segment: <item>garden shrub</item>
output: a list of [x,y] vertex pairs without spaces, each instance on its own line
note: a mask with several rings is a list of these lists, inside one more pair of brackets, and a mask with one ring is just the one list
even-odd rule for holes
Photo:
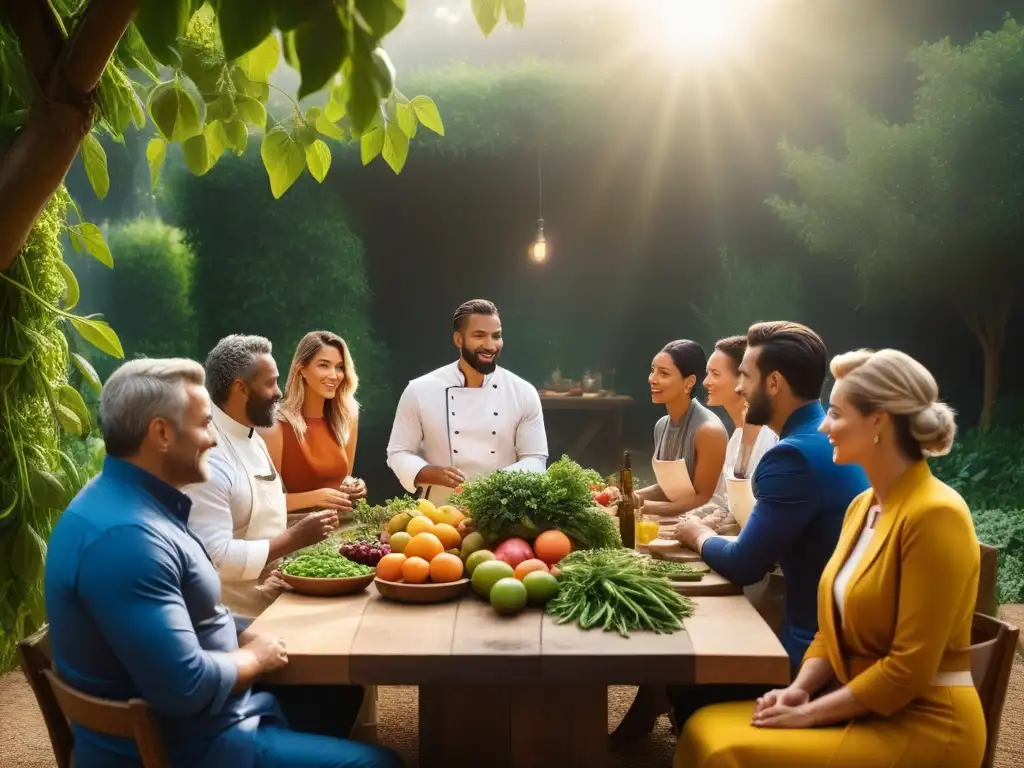
[[[118,332],[127,359],[138,357],[194,357],[197,351],[194,316],[190,296],[194,260],[181,231],[156,218],[140,217],[110,228],[108,237],[114,263],[107,282],[109,299],[104,306],[104,316]],[[97,353],[92,358],[100,374],[105,377],[121,362]]]
[[963,495],[972,511],[977,535],[980,541],[1000,548],[997,595],[1001,603],[1024,603],[1024,430],[1012,427],[999,427],[988,430],[973,429],[960,437],[949,455],[933,462],[933,473]]
[[390,422],[393,414],[385,345],[374,337],[370,317],[370,297],[363,244],[346,223],[340,200],[305,175],[281,200],[273,200],[258,151],[253,149],[240,158],[226,158],[206,175],[196,178],[178,163],[172,163],[166,174],[164,201],[169,216],[185,231],[196,258],[192,296],[198,328],[199,360],[222,336],[233,333],[262,334],[271,340],[283,380],[298,342],[307,331],[325,328],[342,336],[348,343],[361,380],[357,396],[364,408],[362,424]]

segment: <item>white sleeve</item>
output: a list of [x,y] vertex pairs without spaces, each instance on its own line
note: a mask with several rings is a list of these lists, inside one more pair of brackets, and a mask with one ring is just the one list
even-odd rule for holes
[[548,448],[541,401],[535,388],[530,385],[524,393],[523,413],[517,426],[515,446],[518,461],[505,469],[510,471],[521,470],[526,471],[545,472],[548,455]]
[[418,399],[411,383],[405,389],[398,404],[387,450],[387,463],[407,492],[415,493],[417,489],[415,479],[420,470],[429,464],[419,453],[423,442],[423,431]]
[[224,582],[247,581],[257,579],[266,565],[269,555],[270,543],[267,539],[252,541],[234,538],[234,524],[231,507],[233,498],[233,480],[236,473],[232,462],[215,448],[209,452],[208,462],[210,477],[206,482],[186,487],[185,492],[192,501],[188,525],[202,543]]

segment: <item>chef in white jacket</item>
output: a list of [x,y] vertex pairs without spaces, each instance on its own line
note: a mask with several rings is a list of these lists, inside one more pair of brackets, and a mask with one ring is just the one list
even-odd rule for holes
[[408,493],[419,493],[439,506],[464,481],[475,479],[501,469],[545,472],[548,450],[541,403],[535,386],[496,364],[503,346],[500,318],[493,302],[477,299],[460,305],[453,318],[453,340],[460,353],[459,360],[409,382],[400,400],[387,450],[388,464]]
[[[339,525],[336,509],[313,513],[289,529],[284,489],[264,443],[255,427],[273,426],[281,392],[278,385],[278,370],[271,352],[271,343],[263,337],[234,335],[223,338],[211,351],[206,362],[206,383],[213,405],[213,429],[217,435],[217,445],[208,452],[209,480],[183,488],[192,501],[188,526],[201,541],[222,579],[222,602],[239,616],[257,618],[286,586],[272,575],[281,557],[322,540]],[[338,507],[351,508],[349,500],[338,490]]]

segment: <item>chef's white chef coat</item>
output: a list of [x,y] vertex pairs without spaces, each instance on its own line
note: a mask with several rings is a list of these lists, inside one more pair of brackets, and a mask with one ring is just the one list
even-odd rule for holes
[[258,589],[260,579],[268,574],[276,563],[268,563],[270,541],[287,529],[287,509],[283,486],[262,437],[252,428],[234,420],[218,407],[213,406],[213,422],[218,434],[218,444],[208,452],[209,481],[183,488],[192,501],[188,526],[202,542],[221,578],[223,603],[240,615],[257,616],[269,603]]
[[[461,470],[468,481],[501,469],[545,472],[548,450],[541,403],[536,387],[500,366],[486,376],[481,387],[468,387],[457,361],[411,381],[400,398],[388,447],[388,464],[408,493],[417,493],[416,476],[425,465],[453,466]],[[419,488],[430,501],[441,504],[452,492],[452,488],[436,487]]]

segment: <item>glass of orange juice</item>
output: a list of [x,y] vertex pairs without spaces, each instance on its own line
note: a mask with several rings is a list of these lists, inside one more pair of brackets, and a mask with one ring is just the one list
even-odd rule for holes
[[639,519],[635,525],[635,537],[637,544],[646,545],[658,537],[659,531],[659,525],[657,521]]

